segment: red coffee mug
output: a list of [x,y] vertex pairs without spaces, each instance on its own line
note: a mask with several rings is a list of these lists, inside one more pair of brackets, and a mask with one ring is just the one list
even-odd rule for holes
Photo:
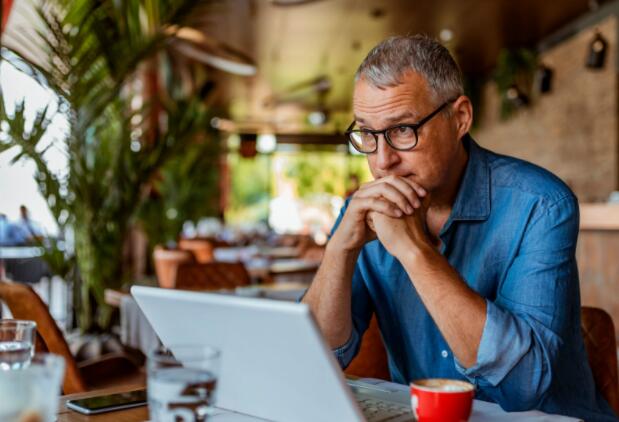
[[465,381],[445,379],[424,379],[411,382],[410,386],[412,410],[416,418],[419,422],[460,422],[467,421],[471,413],[475,387],[471,384]]

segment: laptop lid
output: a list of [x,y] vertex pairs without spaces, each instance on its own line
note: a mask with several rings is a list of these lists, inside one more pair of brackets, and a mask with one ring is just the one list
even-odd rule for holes
[[303,304],[216,294],[134,286],[130,292],[165,346],[184,344],[205,344],[215,346],[222,351],[221,368],[217,393],[217,406],[263,418],[278,421],[360,421],[364,419],[332,353],[324,341],[307,305]]

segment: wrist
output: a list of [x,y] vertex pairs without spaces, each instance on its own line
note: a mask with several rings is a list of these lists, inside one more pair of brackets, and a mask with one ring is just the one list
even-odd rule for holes
[[350,241],[351,239],[347,238],[341,234],[343,232],[336,231],[333,235],[329,240],[326,247],[325,253],[331,252],[334,254],[352,255],[357,256],[359,253],[362,247],[357,244]]
[[354,261],[358,256],[360,252],[361,247],[354,245],[350,245],[346,242],[341,239],[335,234],[328,242],[325,249],[325,256],[333,257],[344,262],[351,260]]
[[417,242],[407,235],[399,243],[395,248],[394,257],[403,264],[408,263],[414,265],[419,262],[429,260],[433,255],[439,252],[433,247],[423,242],[421,243]]

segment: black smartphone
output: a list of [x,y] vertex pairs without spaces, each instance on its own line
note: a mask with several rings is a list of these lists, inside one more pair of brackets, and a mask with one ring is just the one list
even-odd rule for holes
[[71,399],[66,402],[66,407],[83,414],[90,415],[141,406],[147,404],[147,394],[145,389],[127,392],[92,397],[81,399]]

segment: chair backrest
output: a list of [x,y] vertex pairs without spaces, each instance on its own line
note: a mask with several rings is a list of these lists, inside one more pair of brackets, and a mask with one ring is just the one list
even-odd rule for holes
[[205,264],[189,263],[184,263],[178,266],[176,276],[176,288],[190,290],[204,290],[227,289],[249,285],[251,280],[249,275],[244,265],[239,262],[213,262]]
[[178,249],[192,252],[195,258],[196,262],[201,263],[206,263],[214,261],[214,247],[213,243],[209,240],[201,238],[195,239],[180,239],[178,243]]
[[608,313],[601,309],[593,307],[581,307],[581,328],[588,357],[589,362],[597,388],[613,409],[619,416],[619,383],[617,362],[617,346],[614,325],[611,317]]
[[30,286],[16,282],[0,281],[0,300],[6,303],[14,319],[33,320],[37,325],[37,352],[49,352],[63,356],[65,360],[66,368],[63,389],[64,394],[72,394],[86,391],[86,385],[80,373],[75,360],[62,333],[51,316],[47,307],[38,295]]
[[196,262],[192,252],[184,250],[170,250],[160,246],[156,246],[153,253],[153,258],[157,279],[160,287],[167,288],[175,288],[175,279],[177,271],[177,267],[182,263],[190,262],[191,263]]
[[390,376],[386,351],[380,333],[376,317],[373,315],[369,325],[363,337],[359,352],[352,361],[345,371],[346,374],[361,377],[375,378],[389,380]]

